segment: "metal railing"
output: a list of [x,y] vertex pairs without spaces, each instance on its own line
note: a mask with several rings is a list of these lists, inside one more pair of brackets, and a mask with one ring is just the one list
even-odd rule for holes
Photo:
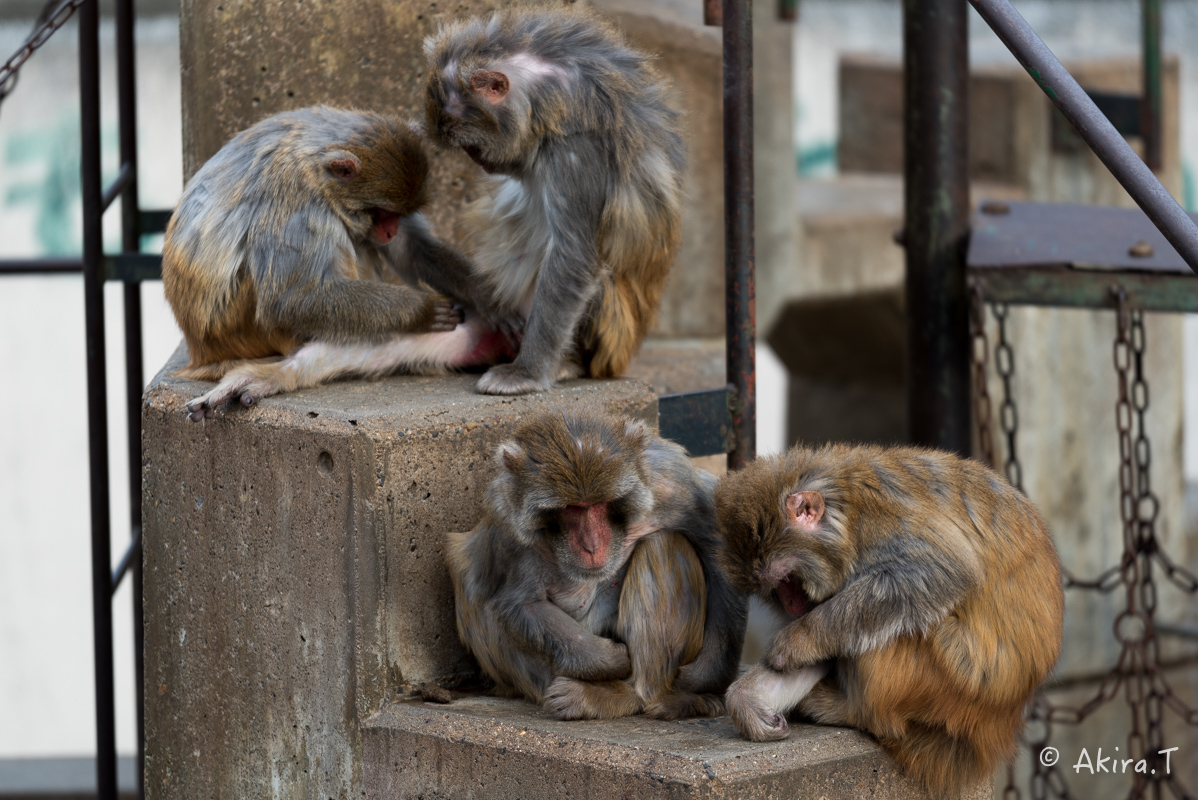
[[[160,257],[139,254],[142,233],[163,231],[169,212],[142,212],[138,206],[134,28],[134,0],[115,0],[120,166],[116,180],[104,188],[101,177],[99,0],[65,0],[47,5],[30,37],[0,70],[0,101],[12,90],[20,67],[73,16],[77,19],[81,118],[82,256],[78,259],[38,259],[0,260],[0,275],[81,274],[84,282],[85,310],[90,514],[98,798],[110,800],[117,796],[113,620],[112,598],[124,579],[131,581],[137,714],[138,797],[144,796],[144,716],[141,536],[141,397],[144,390],[140,282],[160,275]],[[123,280],[127,437],[131,522],[130,543],[115,569],[111,565],[109,454],[105,326],[104,281]],[[102,217],[119,199],[121,218],[121,251],[116,257],[105,257],[102,247]]]

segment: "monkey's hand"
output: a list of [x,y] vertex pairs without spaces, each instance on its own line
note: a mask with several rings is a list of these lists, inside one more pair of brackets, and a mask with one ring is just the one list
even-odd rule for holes
[[496,395],[517,395],[547,390],[552,386],[552,382],[546,378],[537,378],[522,364],[517,361],[512,363],[493,366],[481,377],[476,387],[480,393]]
[[759,665],[753,667],[743,676],[731,684],[725,695],[727,711],[737,729],[748,739],[758,742],[773,741],[788,738],[789,727],[784,714],[772,708],[769,700],[772,693],[770,683],[778,681],[778,676],[766,667]]
[[831,654],[818,652],[815,633],[799,619],[785,626],[776,634],[762,663],[777,671],[794,671],[827,659]]
[[432,311],[431,320],[427,329],[428,332],[445,332],[453,330],[465,320],[461,307],[455,305],[450,298],[440,295],[433,295],[431,302]]
[[597,637],[589,637],[591,641],[582,652],[558,653],[553,660],[557,672],[562,675],[586,681],[620,680],[630,676],[632,668],[627,646],[609,639]]

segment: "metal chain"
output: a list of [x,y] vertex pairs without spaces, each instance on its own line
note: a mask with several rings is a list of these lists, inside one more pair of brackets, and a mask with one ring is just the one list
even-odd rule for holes
[[971,353],[973,365],[974,381],[975,423],[977,427],[979,449],[984,462],[992,467],[996,466],[992,429],[992,405],[988,390],[987,377],[988,351],[989,347],[985,330],[985,308],[981,283],[976,281],[971,283],[970,302]]
[[992,307],[998,326],[998,337],[994,354],[996,370],[1002,381],[1003,393],[999,417],[1001,426],[1005,435],[1007,448],[1004,464],[1004,473],[1009,483],[1016,488],[1023,492],[1021,465],[1017,458],[1016,441],[1018,426],[1018,416],[1012,388],[1012,381],[1015,369],[1013,349],[1008,341],[1006,324],[1010,307],[1005,303],[995,303]]
[[34,29],[23,45],[0,68],[0,105],[15,88],[19,69],[53,34],[63,26],[86,0],[48,0],[34,25]]
[[[1113,290],[1118,323],[1112,352],[1118,383],[1116,422],[1119,441],[1119,507],[1124,543],[1121,561],[1091,581],[1079,581],[1067,575],[1066,586],[1108,593],[1121,586],[1126,590],[1126,607],[1115,620],[1114,635],[1122,648],[1117,663],[1105,674],[1095,694],[1078,708],[1051,705],[1041,693],[1028,710],[1028,721],[1043,724],[1042,736],[1029,738],[1027,745],[1031,756],[1030,797],[1037,800],[1072,798],[1059,763],[1045,767],[1039,756],[1048,745],[1054,724],[1079,725],[1098,709],[1123,695],[1129,710],[1128,756],[1145,761],[1148,773],[1136,773],[1129,798],[1162,797],[1166,786],[1172,795],[1183,800],[1195,799],[1165,768],[1163,720],[1165,706],[1175,712],[1189,725],[1198,725],[1198,709],[1191,709],[1173,692],[1160,665],[1154,622],[1158,602],[1152,566],[1155,560],[1169,580],[1188,593],[1198,595],[1198,577],[1173,563],[1159,546],[1154,533],[1161,504],[1150,488],[1151,451],[1146,422],[1150,396],[1144,370],[1146,342],[1143,311],[1129,309],[1125,292],[1116,286]],[[1003,795],[1004,800],[1021,800],[1011,769]],[[994,308],[1000,323],[1000,340],[1005,341],[1001,326],[1007,310]],[[996,361],[1002,370],[1002,358],[996,354]]]

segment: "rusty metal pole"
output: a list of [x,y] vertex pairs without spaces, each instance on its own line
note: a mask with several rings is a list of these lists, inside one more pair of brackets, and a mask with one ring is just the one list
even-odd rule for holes
[[741,468],[756,455],[755,365],[755,332],[753,134],[752,0],[723,0],[723,101],[726,307],[726,365],[728,382],[734,389],[732,415],[732,447],[728,455],[728,469]]
[[965,260],[969,221],[967,138],[968,130],[968,37],[966,0],[904,0],[905,184],[906,311],[908,320],[908,359],[906,375],[910,440],[916,444],[941,448],[968,455],[971,449],[968,306],[965,278]]

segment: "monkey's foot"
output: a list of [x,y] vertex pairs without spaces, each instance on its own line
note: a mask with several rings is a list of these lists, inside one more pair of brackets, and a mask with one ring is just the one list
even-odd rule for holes
[[193,421],[197,421],[207,418],[213,418],[217,409],[225,405],[231,399],[241,393],[244,388],[253,382],[254,376],[243,372],[235,372],[228,375],[209,392],[188,402],[186,408],[189,418]]
[[777,678],[758,664],[730,685],[725,695],[727,711],[737,729],[750,740],[759,742],[785,739],[789,734],[789,727],[784,714],[777,711],[767,705],[765,697],[777,694],[769,684],[777,682]]
[[480,379],[477,385],[478,393],[497,395],[514,395],[530,393],[547,390],[552,385],[549,381],[534,377],[522,364],[516,363],[497,365],[488,370]]
[[674,720],[695,717],[712,717],[721,716],[725,710],[724,701],[716,695],[678,692],[662,696],[645,706],[644,714],[652,718],[666,720]]
[[633,715],[641,710],[642,702],[631,687],[624,681],[588,682],[566,677],[559,677],[553,681],[547,689],[543,703],[545,708],[564,720],[589,719],[609,719]]
[[758,703],[755,698],[733,699],[731,687],[726,698],[728,713],[737,729],[747,738],[757,742],[774,741],[787,738],[789,734],[789,726],[784,716]]

